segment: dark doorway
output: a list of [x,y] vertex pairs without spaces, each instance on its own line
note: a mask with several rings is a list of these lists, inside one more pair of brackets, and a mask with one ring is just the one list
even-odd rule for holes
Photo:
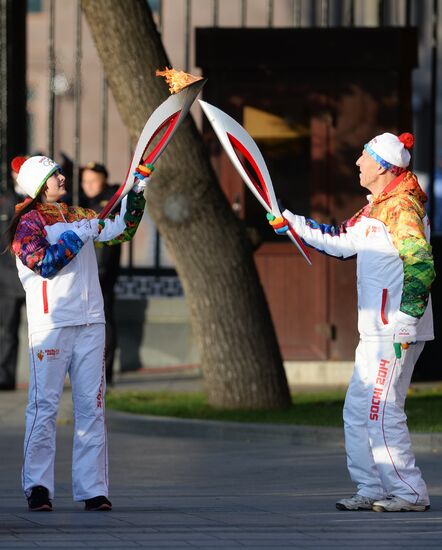
[[[311,217],[322,223],[338,223],[349,217],[366,203],[365,193],[359,185],[355,163],[365,143],[375,135],[385,131],[400,132],[411,128],[411,71],[417,60],[417,38],[415,28],[242,29],[211,29],[196,30],[197,63],[208,78],[204,91],[204,99],[227,112],[247,129],[259,146],[268,165],[277,196],[294,212]],[[276,238],[266,223],[264,210],[244,186],[222,151],[209,127],[205,127],[205,133],[221,183],[232,205],[245,222],[263,241],[254,255],[272,313],[283,355],[286,360],[352,360],[357,341],[355,261],[340,262],[312,252],[313,267],[309,267],[290,242]]]

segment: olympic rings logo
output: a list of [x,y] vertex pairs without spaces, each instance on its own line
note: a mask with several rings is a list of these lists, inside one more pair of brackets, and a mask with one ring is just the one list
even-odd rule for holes
[[40,163],[41,164],[46,167],[50,167],[55,166],[56,163],[47,157],[41,157],[43,158],[39,161]]

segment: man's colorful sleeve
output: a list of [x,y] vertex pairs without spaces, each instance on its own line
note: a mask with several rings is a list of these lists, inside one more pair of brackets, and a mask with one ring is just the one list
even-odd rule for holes
[[432,282],[436,279],[431,245],[426,239],[423,221],[411,199],[408,205],[404,205],[403,201],[397,204],[390,212],[389,229],[395,246],[403,263],[403,269],[404,277],[400,311],[416,318],[420,318],[424,314],[428,301]]

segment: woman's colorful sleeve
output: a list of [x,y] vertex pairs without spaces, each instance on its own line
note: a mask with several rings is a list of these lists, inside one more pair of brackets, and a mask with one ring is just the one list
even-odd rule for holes
[[101,242],[95,242],[96,246],[111,245],[119,244],[123,242],[129,241],[134,237],[142,218],[146,202],[143,193],[137,193],[133,191],[130,191],[127,196],[127,204],[126,211],[124,215],[124,220],[126,227],[122,233],[112,240]]
[[46,238],[46,233],[42,221],[36,212],[31,212],[23,217],[18,226],[12,246],[13,251],[23,264],[36,273],[45,278],[50,278],[54,276],[74,258],[82,248],[83,244],[82,240],[78,237],[74,231],[67,231],[61,234],[57,243],[51,246]]
[[411,199],[405,205],[403,200],[393,205],[389,213],[389,229],[395,246],[403,263],[403,269],[404,277],[400,311],[418,319],[424,314],[428,301],[431,285],[435,278],[435,273],[432,248],[425,235],[424,223],[416,206]]

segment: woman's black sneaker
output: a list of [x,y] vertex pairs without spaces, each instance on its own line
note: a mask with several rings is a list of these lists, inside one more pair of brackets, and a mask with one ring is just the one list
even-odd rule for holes
[[98,496],[93,498],[85,500],[85,511],[108,511],[112,510],[112,503],[104,496]]
[[30,511],[52,511],[52,504],[49,498],[49,490],[42,486],[36,486],[31,489],[31,494],[28,498],[28,505]]

